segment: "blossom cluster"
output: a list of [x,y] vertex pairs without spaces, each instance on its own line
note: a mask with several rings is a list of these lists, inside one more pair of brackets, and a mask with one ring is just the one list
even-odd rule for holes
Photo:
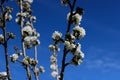
[[[83,9],[79,7],[78,8],[77,6],[76,11],[70,12],[67,14],[67,18],[68,24],[71,24],[75,26],[65,34],[65,38],[63,38],[62,33],[58,31],[56,31],[52,34],[52,38],[54,42],[53,44],[49,45],[50,52],[51,51],[53,51],[53,53],[51,57],[50,56],[50,61],[51,63],[50,68],[52,71],[51,75],[53,76],[51,77],[58,78],[59,75],[57,61],[57,57],[55,56],[57,56],[56,52],[59,51],[60,51],[60,49],[58,45],[61,44],[63,44],[65,49],[64,50],[66,51],[63,51],[67,54],[69,53],[73,55],[74,56],[70,58],[72,59],[68,62],[64,64],[66,64],[69,63],[67,64],[80,65],[82,62],[84,57],[84,53],[81,50],[81,44],[76,42],[78,40],[82,39],[86,34],[85,30],[82,26],[81,28],[80,25],[82,19]],[[69,4],[70,4],[70,0],[61,0],[62,5],[66,5],[65,6]]]
[[11,62],[13,62],[17,61],[20,56],[22,56],[22,51],[17,51],[17,52],[13,54],[10,56]]
[[0,72],[0,80],[6,80],[7,74],[6,72]]
[[[17,52],[11,55],[10,57],[12,62],[16,62],[16,61],[20,62],[23,66],[25,68],[29,67],[33,69],[30,69],[38,76],[39,73],[43,73],[45,72],[44,67],[40,66],[39,68],[37,67],[38,63],[37,56],[37,47],[40,43],[39,39],[38,39],[40,35],[36,30],[34,26],[33,25],[34,22],[36,22],[36,17],[34,16],[32,16],[31,3],[32,5],[33,0],[16,0],[18,4],[20,7],[20,12],[19,12],[15,15],[17,16],[16,20],[15,20],[18,25],[20,25],[21,29],[21,39],[23,47],[23,51],[17,49],[19,48],[16,47],[14,48]],[[26,49],[30,49],[32,48],[36,49],[34,51],[34,58],[32,58],[27,55],[26,54]],[[18,57],[22,57],[22,59],[23,60],[18,60],[21,59],[21,58]]]
[[[12,17],[11,13],[13,9],[7,6],[6,5],[5,12],[5,16],[4,16],[6,21],[10,21],[12,18]],[[3,18],[3,14],[0,14],[0,27],[3,27],[3,23],[4,19]]]
[[57,57],[56,53],[55,53],[51,55],[50,60],[51,63],[50,68],[52,71],[51,76],[55,78],[59,77],[58,76],[58,68],[57,61]]
[[[22,28],[22,37],[24,41],[26,48],[29,49],[33,46],[36,46],[40,44],[40,42],[38,38],[40,35],[36,30],[33,25],[33,24],[31,23],[36,22],[36,17],[31,15],[32,14],[32,10],[30,8],[30,4],[34,1],[32,0],[23,0],[22,7],[23,5],[23,12],[20,12],[16,14],[17,18],[16,19],[16,23],[20,24],[21,26],[21,19],[22,17],[23,24],[24,24]],[[19,3],[20,3],[20,0],[16,1]]]

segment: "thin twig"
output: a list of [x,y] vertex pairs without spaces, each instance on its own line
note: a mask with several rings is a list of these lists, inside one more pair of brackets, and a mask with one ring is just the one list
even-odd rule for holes
[[[22,29],[24,24],[23,21],[23,17],[21,15],[21,24],[20,22],[21,30],[21,34],[22,42],[22,46],[23,56],[26,57],[26,51],[24,42],[23,37],[22,38],[23,33]],[[26,65],[27,76],[29,80],[31,80],[32,77],[31,76],[30,70],[28,65],[27,67]],[[23,13],[23,6],[22,3],[23,5],[23,1],[21,0],[20,0],[20,13]]]
[[[60,74],[60,80],[63,80],[64,76],[65,67],[70,64],[64,62],[66,62],[66,57],[68,52],[67,51],[65,46],[63,52],[62,66]],[[66,30],[65,40],[67,35],[70,31],[71,24],[72,20],[73,12],[75,6],[76,0],[74,0],[72,5],[70,2],[68,4],[70,8],[71,12],[70,10],[70,17],[68,23],[67,32]]]
[[[34,58],[37,62],[37,46],[34,46]],[[34,72],[35,78],[36,80],[40,80],[38,79],[39,77],[37,72]],[[36,71],[36,66],[34,68]]]
[[9,65],[8,52],[7,40],[6,33],[7,35],[6,30],[6,24],[5,15],[6,13],[4,11],[4,4],[2,2],[1,7],[1,8],[3,19],[3,29],[2,27],[4,38],[4,45],[3,43],[4,47],[5,54],[6,64],[6,69],[8,80],[11,80],[10,71]]

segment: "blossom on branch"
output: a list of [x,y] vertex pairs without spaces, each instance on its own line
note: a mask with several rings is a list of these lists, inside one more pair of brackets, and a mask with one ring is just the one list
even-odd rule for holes
[[62,33],[61,33],[57,31],[55,31],[52,36],[53,39],[56,40],[60,40],[62,37]]
[[19,58],[19,55],[17,54],[12,54],[10,57],[11,61],[14,62]]
[[84,28],[79,26],[75,26],[73,29],[73,35],[77,38],[75,39],[80,39],[84,37],[86,34],[85,29]]
[[0,44],[3,43],[4,39],[4,37],[1,33],[0,35]]
[[53,78],[57,78],[58,74],[58,72],[54,71],[51,73],[51,75]]
[[45,71],[44,67],[42,66],[40,66],[39,71],[42,73],[46,72]]
[[0,72],[0,80],[5,80],[7,76],[7,72]]

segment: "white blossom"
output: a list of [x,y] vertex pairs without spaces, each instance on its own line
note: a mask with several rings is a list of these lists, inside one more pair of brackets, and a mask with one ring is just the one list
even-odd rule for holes
[[7,72],[0,72],[0,77],[7,77]]
[[36,22],[36,17],[35,16],[31,16],[30,19],[30,21]]
[[71,50],[75,48],[75,44],[68,42],[70,41],[65,41],[65,43],[64,44],[67,50]]
[[[20,24],[20,17],[19,17],[15,19],[15,22],[19,24]],[[23,20],[24,22],[24,19]]]
[[84,54],[81,50],[80,53],[81,58],[84,58]]
[[79,15],[77,12],[73,17],[75,18],[75,22],[74,23],[76,26],[80,25],[81,19],[82,19],[82,15]]
[[4,38],[4,37],[1,33],[0,35],[0,42],[2,42]]
[[8,14],[6,14],[5,17],[6,20],[10,21],[12,19],[12,15]]
[[40,37],[40,34],[36,32],[35,36],[38,37]]
[[41,73],[44,73],[45,71],[43,66],[42,67],[41,65],[39,69]]
[[62,37],[62,33],[61,33],[57,31],[55,31],[52,36],[52,37],[54,40],[58,40]]
[[37,39],[36,35],[35,37],[34,35],[32,38],[31,36],[31,41],[36,41]]
[[17,13],[16,16],[19,16],[22,17],[20,16],[25,17],[29,14],[25,12],[22,13]]
[[57,62],[56,54],[52,54],[54,55],[51,55],[50,60],[51,63],[53,63]]
[[23,60],[23,65],[29,65],[29,63],[27,59],[25,57]]
[[85,29],[83,27],[75,26],[73,29],[73,35],[78,39],[79,39],[83,38],[86,34]]
[[66,48],[69,48],[70,46],[70,42],[69,41],[65,41],[64,44]]
[[80,59],[78,61],[78,65],[80,65],[83,61]]
[[25,43],[26,42],[30,42],[31,40],[31,36],[28,36],[24,38]]
[[50,67],[51,70],[56,70],[57,69],[57,65],[55,64],[51,64]]
[[52,77],[55,78],[58,76],[58,72],[57,71],[53,71],[51,74]]
[[38,40],[36,41],[38,46],[40,44],[40,40],[36,39]]
[[[79,26],[82,18],[82,15],[81,15],[77,13],[76,14],[74,10],[72,17],[72,22],[77,26]],[[69,22],[70,17],[70,13],[68,13],[67,15],[67,19]],[[74,13],[75,13],[75,14],[74,15]]]
[[81,51],[81,44],[78,43],[77,46],[76,50],[74,54],[74,55],[78,55]]
[[34,1],[32,0],[23,0],[29,3],[32,3]]
[[40,37],[40,34],[35,30],[37,29],[33,29],[33,32],[34,36],[39,37]]
[[[31,27],[32,26],[27,26],[29,25],[25,26],[22,30],[23,32],[27,32],[29,34],[27,35],[32,35],[33,31]],[[23,33],[23,35],[24,35],[24,34]]]
[[18,53],[20,54],[18,55],[22,56],[23,55],[22,51]]
[[50,51],[54,51],[55,50],[55,46],[53,45],[49,45],[49,47]]
[[15,62],[18,58],[19,57],[18,54],[12,54],[10,57],[12,62]]

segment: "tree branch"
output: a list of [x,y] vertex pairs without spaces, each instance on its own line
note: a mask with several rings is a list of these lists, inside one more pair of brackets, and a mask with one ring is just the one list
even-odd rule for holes
[[3,44],[5,53],[6,65],[6,69],[8,80],[11,80],[10,72],[9,65],[8,52],[7,40],[6,35],[7,34],[6,31],[6,24],[5,15],[6,13],[4,11],[4,4],[2,2],[1,7],[1,8],[3,19],[3,27],[2,31],[3,29],[4,41],[4,46]]
[[[70,17],[68,23],[67,29],[65,37],[65,41],[66,39],[67,34],[71,31],[70,30],[72,20],[73,12],[75,6],[76,0],[74,0],[72,6],[70,2],[68,4],[70,8]],[[65,64],[66,60],[66,57],[68,52],[64,46],[63,54],[62,65],[62,66],[60,74],[60,80],[63,80],[64,76],[65,67],[68,65],[70,64],[67,64],[69,63]]]
[[[21,32],[21,36],[22,40],[21,39],[22,45],[23,56],[26,57],[26,53],[24,41],[22,36],[23,34],[23,33],[22,29],[24,24],[23,21],[23,17],[21,15],[21,24],[20,22],[21,30],[20,28]],[[32,77],[31,76],[30,70],[28,65],[27,67],[26,65],[26,70],[28,79],[31,80]],[[23,0],[20,0],[20,13],[23,13],[23,6],[22,3],[23,5]]]

